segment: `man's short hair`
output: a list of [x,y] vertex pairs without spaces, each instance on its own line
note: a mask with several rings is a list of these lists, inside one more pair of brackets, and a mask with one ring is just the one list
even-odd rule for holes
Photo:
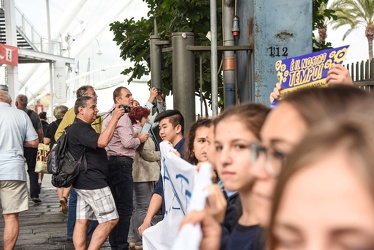
[[113,100],[115,105],[116,101],[116,98],[120,96],[121,96],[121,90],[123,89],[127,89],[127,90],[129,89],[123,86],[119,86],[121,87],[117,87],[113,92]]
[[79,88],[78,89],[76,92],[77,99],[78,98],[82,96],[87,93],[88,89],[95,89],[90,85],[84,85]]
[[164,119],[167,118],[168,118],[170,123],[172,124],[174,128],[178,125],[181,125],[182,136],[184,133],[184,118],[180,112],[181,111],[177,110],[173,109],[175,110],[166,110],[158,114],[155,119],[154,122],[159,122]]
[[11,97],[7,91],[0,90],[0,101],[2,101],[10,104],[12,101]]
[[91,100],[95,100],[91,97],[89,96],[82,96],[78,98],[77,99],[75,102],[74,109],[75,115],[77,115],[79,111],[78,112],[79,107],[83,107],[83,108],[87,107],[87,101],[93,99]]
[[28,99],[26,95],[20,94],[19,94],[16,99],[16,100],[18,103],[20,107],[26,107],[28,102]]

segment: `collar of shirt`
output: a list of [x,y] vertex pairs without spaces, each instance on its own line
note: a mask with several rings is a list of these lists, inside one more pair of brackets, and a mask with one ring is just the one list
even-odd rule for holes
[[185,138],[183,138],[173,147],[180,153],[182,159],[183,157],[184,159],[184,152]]
[[0,102],[0,107],[10,107],[10,105],[9,104],[4,102]]

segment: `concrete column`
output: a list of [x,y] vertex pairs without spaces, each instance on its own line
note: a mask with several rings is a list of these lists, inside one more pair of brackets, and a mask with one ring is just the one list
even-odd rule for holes
[[237,61],[239,92],[241,101],[254,101],[269,105],[269,95],[272,91],[277,81],[275,70],[275,61],[312,52],[312,0],[291,0],[285,1],[263,0],[249,0],[247,1],[238,1],[238,14],[240,19],[241,35],[240,33],[239,45],[254,44],[254,53],[237,52]]

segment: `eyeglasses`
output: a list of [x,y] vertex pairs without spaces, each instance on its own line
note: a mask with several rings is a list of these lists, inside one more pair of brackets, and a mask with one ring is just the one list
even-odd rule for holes
[[284,160],[286,156],[285,154],[281,152],[274,149],[270,149],[265,147],[258,143],[254,142],[249,145],[251,154],[250,156],[250,160],[251,164],[254,164],[258,159],[263,152],[265,155],[266,160],[265,167],[266,172],[271,176],[278,176],[283,166]]

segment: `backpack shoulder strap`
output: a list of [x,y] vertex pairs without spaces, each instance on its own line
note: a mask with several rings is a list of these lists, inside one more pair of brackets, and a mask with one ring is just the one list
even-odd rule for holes
[[31,115],[33,111],[29,109],[28,108],[27,113],[28,115],[31,120]]
[[82,163],[84,167],[84,171],[86,174],[87,170],[88,166],[87,167],[86,153],[86,149],[88,148],[85,147],[82,157]]

